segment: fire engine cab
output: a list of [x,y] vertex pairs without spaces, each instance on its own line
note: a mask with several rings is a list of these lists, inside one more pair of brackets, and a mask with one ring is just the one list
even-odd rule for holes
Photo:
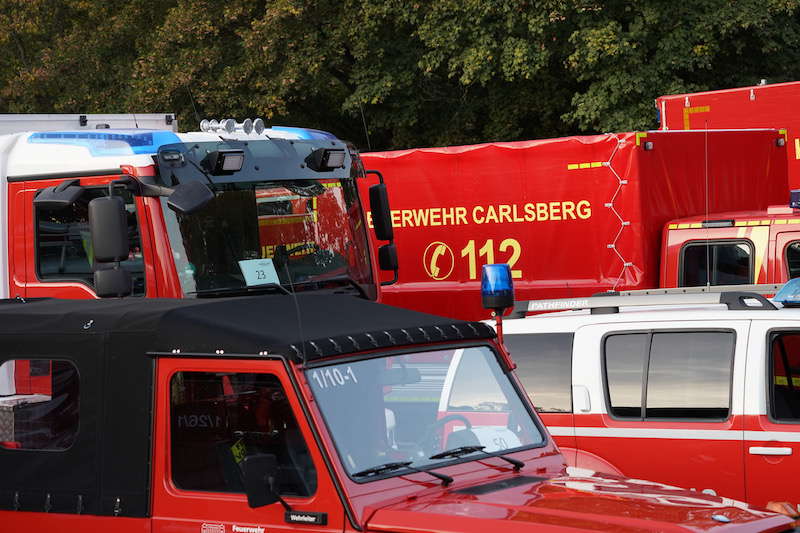
[[581,298],[518,302],[515,316],[522,317],[529,312],[556,311],[504,322],[505,340],[521,378],[548,429],[554,435],[569,463],[595,470],[648,479],[732,497],[762,507],[774,502],[800,503],[800,495],[794,474],[800,466],[800,315],[797,280],[793,280],[770,301],[760,294],[774,294],[781,286],[762,285],[658,289]]
[[0,301],[0,442],[0,522],[4,531],[203,533],[257,533],[287,531],[458,532],[507,531],[791,531],[791,518],[753,509],[740,502],[652,482],[566,469],[562,455],[538,418],[490,327],[391,307],[349,293],[308,291],[225,298],[157,299],[20,299]]
[[[206,297],[278,290],[336,289],[357,292],[371,299],[378,298],[377,265],[371,259],[365,218],[355,181],[367,176],[355,147],[324,131],[288,127],[265,128],[262,121],[203,121],[200,132],[177,133],[172,115],[32,116],[0,115],[0,132],[17,131],[0,136],[0,211],[8,229],[0,234],[0,296],[83,298],[124,295],[155,297]],[[375,184],[369,194],[378,212],[389,211],[385,185]],[[396,255],[391,242],[377,253],[383,267],[395,271]],[[391,227],[379,224],[375,228],[391,241]]]

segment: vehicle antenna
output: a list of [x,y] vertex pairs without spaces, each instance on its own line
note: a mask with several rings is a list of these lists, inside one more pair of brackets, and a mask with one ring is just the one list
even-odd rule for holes
[[[705,220],[709,220],[709,194],[708,183],[709,179],[708,174],[708,125],[707,120],[704,123],[704,186],[705,190],[704,194],[705,200]],[[706,286],[710,287],[711,274],[710,263],[710,229],[706,223]]]
[[296,295],[293,281],[288,266],[288,257],[283,265],[284,267],[291,291],[290,291],[295,309],[300,339],[302,362],[303,367],[305,367],[307,362],[305,340],[303,331],[301,314],[299,304]]
[[135,127],[137,129],[139,129],[138,122],[136,118],[135,113],[131,113],[134,121]]
[[359,101],[359,105],[362,121],[362,123],[364,128],[367,145],[368,150],[371,151],[371,146],[369,137],[368,132],[367,124],[365,119],[365,115],[363,109],[362,103],[360,102]]
[[183,85],[186,89],[190,99],[190,102],[192,106],[196,121],[197,121],[198,124],[201,120],[200,116],[196,108],[194,100],[190,89],[187,85]]

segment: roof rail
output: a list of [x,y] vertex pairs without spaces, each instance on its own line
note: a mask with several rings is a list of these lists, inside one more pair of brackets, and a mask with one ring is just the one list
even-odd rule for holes
[[587,297],[521,301],[516,302],[510,318],[524,318],[528,313],[569,310],[590,309],[592,314],[617,313],[621,307],[676,305],[674,306],[724,304],[731,310],[776,310],[775,305],[764,297],[765,294],[775,294],[781,287],[780,283],[768,285],[736,285],[701,287],[690,287],[638,290],[602,293]]

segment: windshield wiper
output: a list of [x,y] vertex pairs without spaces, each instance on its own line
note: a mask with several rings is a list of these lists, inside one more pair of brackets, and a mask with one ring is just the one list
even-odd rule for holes
[[485,454],[486,456],[499,458],[513,465],[513,471],[519,471],[525,464],[525,463],[516,459],[500,454],[494,454],[485,451],[485,446],[473,445],[462,446],[441,452],[433,455],[428,458],[432,460],[452,457],[453,458],[461,457],[467,455],[478,452]]
[[366,298],[367,296],[362,286],[352,278],[348,276],[338,276],[336,277],[327,278],[321,279],[296,282],[292,285],[295,287],[305,287],[312,286],[318,289],[323,288],[328,284],[332,282],[344,286],[348,286],[356,290],[360,296]]
[[190,295],[194,295],[199,298],[208,298],[257,293],[266,292],[281,292],[287,295],[291,294],[286,288],[279,284],[275,283],[269,283],[255,286],[231,287],[226,287],[214,289],[209,289],[186,293]]
[[421,473],[425,473],[434,477],[442,481],[442,486],[447,486],[453,482],[453,478],[449,476],[436,472],[410,466],[413,461],[405,461],[403,462],[391,462],[375,466],[352,474],[353,477],[362,477],[378,475],[396,470],[406,469]]

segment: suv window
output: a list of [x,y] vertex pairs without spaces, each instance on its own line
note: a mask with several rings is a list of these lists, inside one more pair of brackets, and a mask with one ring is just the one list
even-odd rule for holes
[[503,338],[517,366],[517,374],[538,412],[572,412],[571,373],[573,333],[545,333],[541,334],[508,334]]
[[17,359],[4,361],[0,366],[0,447],[12,449],[62,451],[71,447],[77,436],[79,428],[79,375],[76,367],[70,361]]
[[800,331],[772,333],[770,343],[770,413],[773,420],[786,421],[800,421]]
[[[37,245],[36,266],[38,278],[42,281],[54,281],[77,280],[93,287],[93,257],[88,218],[88,204],[92,199],[107,195],[107,188],[94,188],[85,190],[81,196],[73,205],[63,208],[52,208],[40,207],[36,208],[36,241]],[[145,290],[144,265],[134,197],[128,191],[120,192],[114,192],[124,199],[127,214],[130,254],[128,260],[121,262],[121,266],[132,273],[133,284],[133,296],[144,296]]]
[[693,332],[665,332],[611,335],[606,338],[604,349],[607,387],[611,413],[619,417],[650,418],[723,419],[729,416],[732,368],[735,337],[733,332],[697,331]]
[[[683,286],[721,285],[750,284],[753,278],[751,258],[753,254],[752,245],[746,241],[712,242],[699,241],[687,243],[683,248],[681,254],[681,268],[679,284]],[[711,267],[711,277],[709,281],[706,265]]]
[[315,469],[309,452],[283,388],[277,377],[271,374],[207,372],[178,372],[171,379],[171,441],[172,479],[180,489],[222,492],[245,492],[240,464],[247,456],[255,454],[270,454],[275,456],[278,464],[277,488],[280,495],[309,496],[315,494],[317,481]]

